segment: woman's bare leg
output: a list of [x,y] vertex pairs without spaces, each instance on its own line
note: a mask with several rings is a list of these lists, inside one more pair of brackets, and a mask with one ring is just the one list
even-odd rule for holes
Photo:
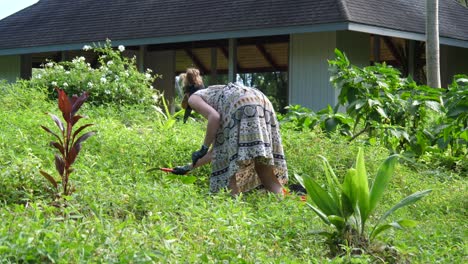
[[263,164],[257,161],[255,161],[255,169],[264,187],[269,191],[278,194],[282,194],[283,192],[283,187],[274,174],[273,166]]
[[236,176],[237,175],[233,175],[230,180],[229,182],[229,186],[228,187],[231,191],[231,195],[235,196],[239,194],[239,189],[237,185]]

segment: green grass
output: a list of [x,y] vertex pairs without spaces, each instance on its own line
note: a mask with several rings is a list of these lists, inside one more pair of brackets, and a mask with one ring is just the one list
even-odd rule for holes
[[[52,139],[39,125],[54,127],[53,121],[44,112],[59,113],[55,102],[48,102],[42,92],[1,87],[0,111],[0,263],[36,262],[65,263],[149,263],[153,262],[186,263],[214,263],[226,261],[230,263],[366,263],[372,260],[371,256],[329,260],[322,237],[312,234],[314,230],[323,229],[322,223],[308,207],[293,195],[279,201],[275,196],[259,191],[232,198],[228,193],[208,194],[209,166],[192,172],[198,178],[193,184],[184,184],[181,180],[159,171],[145,172],[154,167],[179,165],[188,162],[190,153],[199,147],[204,133],[204,123],[192,121],[185,124],[178,122],[172,127],[164,128],[156,121],[161,117],[152,110],[135,107],[122,110],[110,107],[91,107],[85,104],[79,113],[90,117],[85,122],[94,123],[97,134],[85,142],[76,162],[71,179],[77,190],[67,201],[67,207],[59,208],[52,205],[51,190],[47,182],[39,173],[40,168],[56,176],[53,161],[53,149],[47,145]],[[419,221],[419,226],[407,231],[391,231],[378,238],[382,241],[394,245],[404,257],[414,263],[463,263],[468,255],[466,244],[468,226],[466,208],[466,177],[440,168],[417,166],[418,170],[400,163],[383,199],[384,203],[376,211],[383,212],[396,202],[415,191],[433,189],[431,194],[414,205],[397,212],[392,218],[408,217]],[[283,138],[291,179],[294,173],[312,175],[325,184],[318,155],[325,156],[339,176],[352,165],[359,147],[364,147],[366,165],[370,175],[374,175],[378,165],[386,158],[386,150],[377,146],[362,146],[358,141],[349,144],[338,136],[326,137],[317,132],[302,132],[283,130]]]

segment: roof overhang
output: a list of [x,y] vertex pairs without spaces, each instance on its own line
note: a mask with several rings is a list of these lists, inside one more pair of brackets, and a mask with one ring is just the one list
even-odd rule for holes
[[[392,29],[374,26],[362,24],[353,23],[349,23],[348,30],[366,33],[400,38],[421,41],[426,41],[426,35],[421,33],[403,31]],[[440,37],[438,42],[442,45],[455,46],[457,47],[468,48],[468,40],[463,40],[444,37]]]
[[[336,23],[298,26],[261,29],[244,30],[208,33],[179,35],[149,38],[131,39],[112,39],[112,45],[138,46],[143,45],[162,44],[209,40],[237,38],[269,36],[291,34],[293,34],[347,30],[373,34],[421,41],[425,41],[425,34],[404,31],[350,22],[344,23]],[[78,50],[82,49],[84,45],[91,45],[94,43],[105,42],[105,40],[97,40],[97,41],[45,46],[29,47],[6,49],[0,50],[0,56],[9,55],[15,55],[62,51]],[[440,37],[440,44],[465,48],[468,48],[468,41],[450,38]]]

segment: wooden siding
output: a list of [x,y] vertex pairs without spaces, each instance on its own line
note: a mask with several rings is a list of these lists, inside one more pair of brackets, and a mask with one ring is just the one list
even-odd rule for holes
[[334,48],[336,45],[336,32],[322,32],[318,33],[292,34],[290,40],[290,66],[289,77],[290,81],[289,100],[289,104],[298,104],[310,108],[315,111],[325,108],[329,104],[335,105],[335,93],[329,82],[328,64],[327,60],[333,57]]
[[20,78],[21,72],[21,56],[19,55],[13,55],[11,56],[0,56],[0,80],[5,80],[8,82],[15,82],[17,78]]
[[335,58],[334,50],[337,48],[346,53],[353,64],[362,67],[370,64],[370,43],[368,34],[346,31],[339,31],[337,32],[330,32],[299,34],[292,35],[290,43],[290,85],[289,104],[299,104],[308,107],[315,111],[321,110],[329,105],[334,107],[337,102],[337,98],[339,91],[333,87],[329,80],[330,76],[328,69],[328,60]]
[[453,77],[458,74],[463,74],[468,75],[468,49],[461,48],[457,47],[446,46],[442,45],[441,48],[441,75],[442,87],[447,87],[453,81]]
[[359,67],[370,66],[371,46],[370,38],[369,34],[350,31],[338,31],[336,37],[337,37],[336,44],[338,49],[345,53],[352,64]]

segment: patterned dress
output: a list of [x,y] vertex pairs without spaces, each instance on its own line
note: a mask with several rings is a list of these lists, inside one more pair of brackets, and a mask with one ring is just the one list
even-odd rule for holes
[[236,186],[238,191],[245,192],[258,187],[261,183],[254,167],[254,161],[273,166],[274,172],[280,183],[285,184],[288,179],[287,168],[277,118],[271,103],[265,95],[257,89],[230,83],[226,85],[214,85],[193,93],[199,96],[220,114],[221,122],[213,146],[212,173],[210,179],[210,192],[217,192],[223,188]]

